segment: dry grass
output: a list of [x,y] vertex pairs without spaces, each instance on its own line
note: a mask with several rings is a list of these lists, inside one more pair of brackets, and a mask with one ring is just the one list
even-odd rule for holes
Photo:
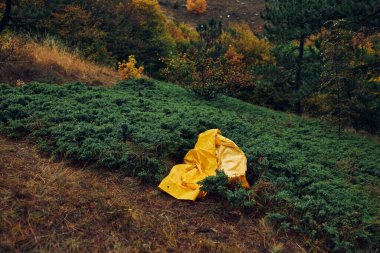
[[75,82],[79,81],[91,85],[111,85],[120,79],[115,70],[109,67],[104,66],[100,66],[94,63],[81,58],[78,53],[72,52],[59,43],[55,40],[50,38],[38,43],[27,37],[23,38],[13,35],[8,34],[0,36],[0,82],[16,84],[18,80],[23,82],[36,81],[54,83]]
[[223,210],[217,200],[207,198],[196,202],[178,201],[152,187],[140,184],[134,179],[125,177],[120,173],[90,170],[85,168],[74,168],[62,163],[55,163],[40,157],[34,147],[26,143],[12,141],[0,136],[0,252],[172,252],[234,252],[304,252],[299,238],[281,233],[272,227],[265,219],[246,217],[240,213]]
[[129,242],[134,239],[130,232],[134,227],[137,220],[126,195],[115,188],[110,187],[92,172],[78,169],[74,170],[67,167],[62,163],[54,164],[30,154],[27,148],[22,146],[10,147],[1,143],[0,171],[1,175],[0,184],[0,214],[0,251],[8,252],[13,251],[25,251],[56,252],[58,248],[60,252],[81,251],[111,251],[116,250],[120,247],[127,250],[129,246]]

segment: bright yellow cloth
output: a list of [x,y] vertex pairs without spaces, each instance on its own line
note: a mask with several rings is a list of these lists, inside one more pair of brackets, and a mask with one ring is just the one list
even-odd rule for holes
[[245,155],[235,143],[220,134],[220,130],[216,129],[211,129],[200,134],[194,149],[190,150],[186,155],[184,159],[184,164],[175,165],[167,177],[160,183],[159,188],[178,199],[190,200],[194,200],[200,195],[200,185],[196,183],[212,175],[216,175],[216,170],[223,170],[226,175],[231,178],[238,178],[241,180],[243,187],[249,188],[249,184],[246,180],[245,175],[247,168],[247,160]]

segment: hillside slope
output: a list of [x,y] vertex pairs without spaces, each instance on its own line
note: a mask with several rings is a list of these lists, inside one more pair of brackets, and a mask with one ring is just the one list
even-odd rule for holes
[[263,31],[263,22],[260,17],[260,13],[265,9],[265,0],[225,0],[221,1],[215,0],[207,0],[207,9],[205,13],[197,14],[187,12],[186,7],[186,0],[159,0],[160,4],[165,13],[174,20],[194,25],[201,23],[205,23],[212,19],[220,20],[224,23],[237,22],[246,22],[251,28],[255,32],[259,33]]
[[309,249],[325,248],[331,250],[377,250],[379,243],[379,212],[380,144],[369,140],[348,134],[337,135],[337,130],[315,120],[309,120],[259,107],[223,95],[214,101],[205,101],[187,90],[171,84],[149,80],[131,80],[111,88],[91,87],[80,84],[70,84],[61,86],[33,83],[17,88],[0,85],[0,130],[12,138],[26,138],[36,143],[42,153],[91,167],[122,171],[125,175],[138,177],[147,182],[156,184],[168,171],[174,163],[180,163],[188,150],[193,147],[198,134],[206,129],[219,128],[223,135],[235,141],[248,157],[248,179],[255,187],[263,182],[273,186],[263,190],[256,189],[255,207],[251,218],[265,217],[285,231],[295,231],[305,236]]
[[47,38],[43,41],[37,42],[30,38],[25,36],[8,34],[2,34],[0,38],[0,83],[19,84],[26,83],[32,81],[36,81],[59,84],[67,82],[74,82],[78,81],[90,85],[112,84],[120,80],[117,71],[108,66],[101,66],[83,58],[78,53],[68,49],[55,39]]
[[223,211],[221,204],[210,198],[194,203],[177,201],[165,194],[158,192],[156,188],[141,184],[136,180],[117,173],[90,170],[85,168],[71,167],[62,163],[54,163],[38,155],[35,147],[23,142],[15,142],[0,136],[0,252],[34,251],[38,252],[187,252],[224,252],[268,252],[276,249],[285,252],[302,252],[299,239],[278,232],[264,219],[247,220],[240,213]]

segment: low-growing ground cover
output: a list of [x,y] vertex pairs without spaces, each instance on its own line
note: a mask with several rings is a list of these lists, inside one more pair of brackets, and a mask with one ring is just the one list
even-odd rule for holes
[[267,215],[283,229],[297,231],[308,236],[310,248],[322,245],[331,250],[376,250],[380,244],[379,211],[380,144],[363,138],[347,134],[337,135],[336,130],[315,120],[308,120],[248,104],[229,97],[221,97],[213,101],[205,101],[186,90],[170,84],[146,80],[120,82],[115,88],[91,87],[80,84],[69,84],[61,86],[33,83],[17,88],[4,85],[0,86],[0,130],[13,138],[26,138],[37,143],[42,152],[57,158],[62,158],[95,167],[123,170],[129,176],[137,176],[148,182],[158,182],[170,168],[172,164],[180,162],[185,154],[194,144],[199,133],[209,128],[220,128],[223,135],[235,141],[248,157],[248,178],[252,184],[268,181],[275,187],[270,195],[257,195],[257,202],[266,204],[254,206],[263,215]]
[[281,232],[263,217],[247,219],[235,211],[227,212],[221,208],[222,204],[219,199],[209,197],[196,202],[182,202],[163,194],[154,186],[142,185],[136,178],[124,177],[122,173],[69,166],[63,162],[53,162],[39,155],[35,145],[31,145],[25,141],[15,141],[0,135],[0,252],[98,252],[131,253],[154,252],[160,253],[173,252],[201,252],[240,253],[279,252],[286,253],[305,252],[301,238],[290,233]]

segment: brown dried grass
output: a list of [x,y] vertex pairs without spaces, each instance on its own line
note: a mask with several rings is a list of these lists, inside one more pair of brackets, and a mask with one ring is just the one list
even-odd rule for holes
[[92,85],[111,85],[119,80],[118,72],[110,67],[106,66],[101,66],[92,62],[85,60],[76,52],[71,51],[54,39],[48,38],[41,42],[34,42],[31,38],[12,35],[13,34],[6,34],[0,36],[0,82],[16,84],[18,80],[23,82],[36,81],[61,84],[67,82],[80,82]]
[[125,193],[121,192],[116,188],[110,187],[92,172],[78,169],[74,170],[61,163],[51,163],[34,155],[26,147],[20,146],[16,148],[2,144],[0,150],[1,154],[0,167],[1,176],[0,181],[1,202],[0,213],[0,251],[25,251],[56,252],[58,248],[60,252],[81,251],[112,251],[118,248],[128,249],[129,243],[133,238],[130,232],[138,220],[131,206]]
[[42,252],[215,252],[304,252],[300,238],[282,233],[275,229],[265,219],[245,216],[239,212],[224,211],[217,199],[207,198],[194,202],[178,201],[150,186],[142,185],[134,179],[125,177],[120,173],[70,167],[62,162],[54,163],[38,155],[35,147],[23,142],[15,142],[0,136],[0,252],[19,252],[23,251]]

